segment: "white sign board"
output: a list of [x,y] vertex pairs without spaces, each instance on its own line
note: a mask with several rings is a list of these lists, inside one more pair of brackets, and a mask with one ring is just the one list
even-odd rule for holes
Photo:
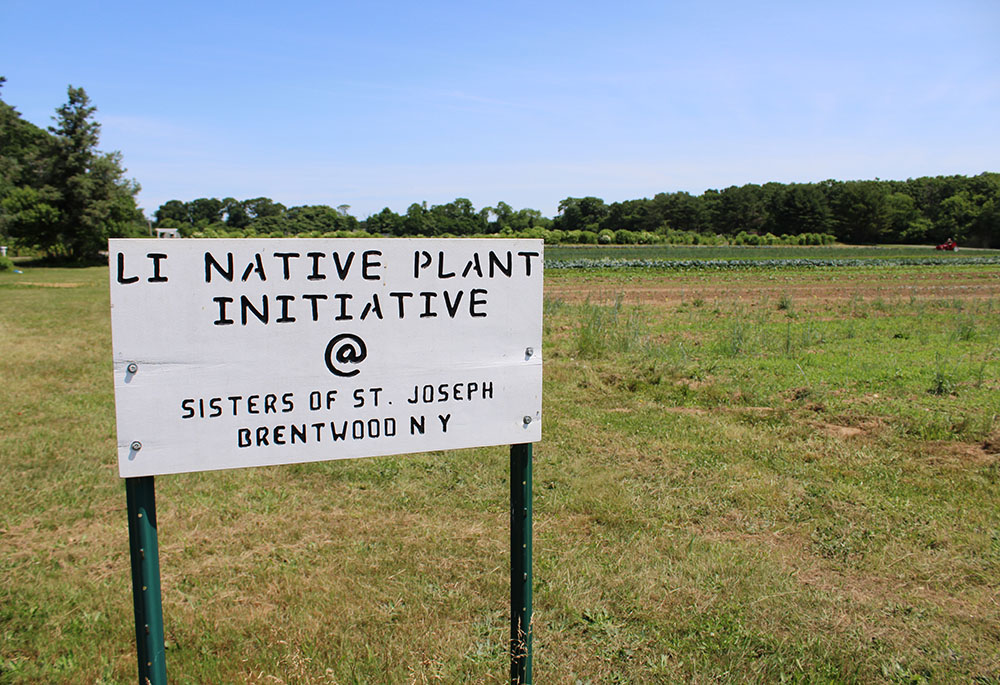
[[114,370],[120,476],[128,477],[531,442],[541,438],[543,245],[540,240],[448,239],[260,239],[159,241],[124,239],[109,241]]

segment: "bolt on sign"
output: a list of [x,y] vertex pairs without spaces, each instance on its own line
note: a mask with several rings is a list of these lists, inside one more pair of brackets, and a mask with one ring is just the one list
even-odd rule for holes
[[119,473],[128,477],[533,442],[541,438],[543,245],[540,240],[448,239],[260,239],[159,241],[125,239],[109,241],[110,280]]

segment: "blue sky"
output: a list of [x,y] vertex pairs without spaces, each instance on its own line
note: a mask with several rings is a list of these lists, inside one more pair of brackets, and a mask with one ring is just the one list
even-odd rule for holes
[[566,196],[596,195],[610,202],[683,189],[692,193],[744,183],[817,181],[829,178],[892,178],[1000,171],[1000,3],[994,0],[935,2],[519,2],[247,2],[95,3],[0,1],[0,73],[8,79],[1,96],[37,125],[48,126],[69,85],[84,87],[98,108],[102,150],[121,150],[128,173],[142,184],[140,203],[149,215],[167,199],[270,197],[285,204],[348,204],[359,218],[388,206],[402,213],[411,202],[437,204],[467,196],[478,209],[501,201],[551,214]]

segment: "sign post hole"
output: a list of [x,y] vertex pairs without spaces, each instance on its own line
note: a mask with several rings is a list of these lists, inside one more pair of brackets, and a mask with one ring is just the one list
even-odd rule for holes
[[125,478],[126,490],[137,650],[139,685],[166,685],[165,652],[154,489],[154,476]]
[[511,685],[529,685],[532,681],[532,456],[532,443],[512,445],[510,449],[511,477],[511,621],[510,654],[511,658],[510,679]]

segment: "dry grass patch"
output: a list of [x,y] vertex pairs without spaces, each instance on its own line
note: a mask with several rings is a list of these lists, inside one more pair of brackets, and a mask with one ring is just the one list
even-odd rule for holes
[[[999,678],[1000,484],[999,306],[981,296],[1000,287],[1000,270],[946,269],[579,275],[559,273],[546,280],[544,441],[535,448],[535,671],[538,682],[643,683],[678,682],[991,682]],[[508,576],[507,451],[487,449],[157,478],[168,670],[176,682],[353,683],[505,682]],[[8,391],[0,395],[0,464],[0,682],[129,682],[135,674],[124,489],[115,474],[106,270],[50,270],[32,281],[82,284],[75,288],[7,288],[0,332],[0,368]]]

